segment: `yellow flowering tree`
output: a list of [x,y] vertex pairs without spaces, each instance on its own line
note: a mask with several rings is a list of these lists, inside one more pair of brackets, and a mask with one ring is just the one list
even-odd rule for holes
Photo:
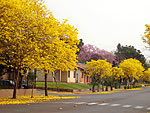
[[139,60],[130,58],[131,59],[127,59],[123,61],[119,64],[119,66],[123,71],[124,75],[121,77],[127,79],[128,81],[128,86],[132,85],[131,84],[132,81],[132,83],[136,81],[134,80],[137,80],[141,78],[142,78],[143,74],[144,68],[142,65],[142,64]]
[[[117,67],[113,67],[112,70],[112,76],[114,79],[112,80],[120,82],[119,83],[119,89],[120,87],[121,79],[123,79],[123,76],[124,74],[122,69]],[[116,88],[116,85],[115,86]]]
[[54,17],[51,12],[47,9],[42,0],[1,0],[0,3],[0,54],[4,54],[7,58],[2,62],[2,59],[0,62],[10,67],[12,67],[15,74],[15,85],[14,89],[13,98],[16,98],[16,92],[19,73],[20,73],[22,69],[27,68],[33,69],[36,68],[41,70],[42,69],[46,70],[46,72],[50,71],[53,72],[58,69],[64,70],[71,69],[75,68],[77,60],[76,59],[76,54],[75,54],[78,50],[76,45],[80,42],[77,38],[77,33],[78,35],[77,29],[68,24],[66,20],[61,23],[56,19]]
[[148,68],[148,69],[144,71],[144,75],[142,79],[145,81],[150,82],[150,68]]
[[124,74],[122,68],[114,67],[112,69],[112,76],[117,80],[123,77]]
[[32,58],[32,55],[30,59],[36,59],[32,65],[33,66],[40,70],[45,70],[45,96],[48,96],[47,89],[47,76],[48,72],[52,72],[53,77],[56,83],[55,72],[57,70],[68,71],[68,69],[72,70],[76,68],[77,56],[76,54],[78,50],[77,45],[79,42],[79,40],[77,38],[78,30],[66,22],[69,20],[64,20],[62,23],[55,19],[51,13],[49,13],[50,17],[45,19],[45,23],[48,23],[48,25],[44,26],[43,24],[44,29],[42,30],[40,30],[40,34],[42,34],[42,39],[40,39],[40,43],[38,43],[38,49],[35,51],[37,55],[36,57]]
[[[53,24],[55,25],[47,27],[47,33],[45,34],[48,34],[44,39],[39,42],[42,42],[38,44],[39,49],[35,52],[38,54],[35,62],[34,63],[34,67],[35,67],[40,70],[45,70],[45,96],[48,96],[47,89],[47,76],[48,72],[52,72],[52,75],[57,85],[55,74],[56,70],[68,71],[69,69],[72,70],[76,68],[77,56],[76,54],[78,50],[77,45],[79,42],[79,40],[77,38],[77,33],[78,35],[77,29],[67,23],[67,20],[65,20],[61,23],[57,20],[54,17],[53,19]],[[51,19],[50,17],[50,21],[51,23]],[[48,33],[49,32],[51,33]],[[32,57],[31,58],[32,60]]]
[[144,36],[142,38],[143,42],[149,45],[150,45],[150,25],[146,24],[145,23],[146,30],[145,28]]
[[30,61],[26,59],[31,56],[29,55],[34,55],[33,52],[37,47],[36,44],[38,42],[37,39],[39,37],[37,31],[37,29],[38,23],[36,22],[37,18],[37,12],[30,10],[35,6],[33,1],[23,0],[25,1],[19,0],[1,0],[0,3],[0,42],[1,54],[4,54],[7,58],[5,61],[5,65],[9,66],[7,67],[12,67],[14,72],[15,78],[15,85],[14,89],[13,98],[16,98],[16,90],[18,81],[18,77],[21,70],[22,69],[26,67],[29,67],[29,63],[33,62],[33,60]]
[[[43,59],[40,59],[40,57],[37,61],[36,59],[37,62],[37,69],[41,70],[45,70],[45,96],[48,96],[47,89],[47,76],[48,72],[52,72],[52,76],[54,77],[56,83],[55,72],[57,70],[59,70],[66,71],[75,69],[77,67],[76,64],[77,60],[76,55],[76,53],[78,49],[74,49],[73,51],[71,45],[69,45],[65,43],[64,42],[64,41],[57,38],[55,38],[51,44],[45,45],[43,47],[44,51],[42,51],[43,52],[38,54],[41,54]],[[48,51],[45,52],[45,50],[46,50]],[[38,65],[39,64],[40,62],[40,65]],[[78,40],[77,38],[76,40]]]
[[105,60],[102,60],[100,59],[96,61],[95,60],[91,60],[91,62],[87,62],[86,66],[86,70],[85,70],[88,76],[91,76],[89,77],[93,78],[93,84],[92,91],[94,92],[95,91],[95,87],[96,83],[97,82],[101,79],[103,79],[112,75],[111,70],[112,72],[112,65]]

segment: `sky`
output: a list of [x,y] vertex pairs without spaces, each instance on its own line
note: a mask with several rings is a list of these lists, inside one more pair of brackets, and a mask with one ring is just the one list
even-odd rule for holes
[[110,52],[115,51],[118,43],[119,43],[124,46],[127,45],[131,45],[142,52],[145,56],[146,58],[150,57],[150,49],[148,52],[145,48],[146,44],[144,44],[141,38],[144,34],[145,28],[145,24],[150,24],[150,0],[45,0],[45,3],[47,7],[52,13],[57,20],[63,21],[63,19],[69,19],[68,23],[77,28],[79,33],[78,38],[79,39],[83,39],[84,44],[90,44]]

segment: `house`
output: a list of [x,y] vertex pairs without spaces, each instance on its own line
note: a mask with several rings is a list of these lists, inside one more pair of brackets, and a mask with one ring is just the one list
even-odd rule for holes
[[80,83],[87,83],[85,84],[90,83],[90,79],[91,80],[89,76],[86,76],[86,73],[84,72],[85,68],[85,64],[77,64],[77,68],[78,67],[76,76],[77,78],[76,79],[77,81],[75,82]]
[[[36,81],[41,82],[45,81],[44,76],[44,71],[42,71],[36,70]],[[54,81],[53,80],[52,73],[48,73],[47,77],[47,81],[50,82]]]
[[5,70],[4,68],[2,73],[1,71],[1,74],[4,73],[1,77],[0,75],[0,79],[5,80],[13,80],[14,79],[14,75],[13,77],[14,73],[12,72],[7,72],[6,68]]
[[13,80],[14,79],[13,74],[14,73],[6,73],[0,77],[0,79],[5,80]]
[[[57,70],[55,73],[55,77],[57,82],[61,82],[72,83],[90,83],[90,77],[86,76],[86,73],[84,72],[85,66],[85,64],[77,64],[77,67],[79,67],[75,70],[71,70],[65,71]],[[37,81],[44,81],[44,72],[38,71],[36,73],[37,77]],[[47,77],[48,77],[47,80],[47,81],[52,82],[54,82],[55,81],[52,75],[52,73],[49,73]]]
[[[75,83],[76,82],[75,71],[73,70],[69,71],[65,71],[57,70],[55,73],[55,77],[57,82],[62,82],[71,83]],[[44,72],[38,71],[36,73],[37,77],[37,81],[41,82],[44,81]],[[55,81],[53,77],[51,72],[50,72],[47,77],[47,81],[50,82],[54,82]]]
[[[75,70],[71,70],[65,71],[57,70],[55,73],[55,77],[57,82],[61,82],[72,83],[86,83],[84,84],[90,83],[90,77],[86,76],[86,73],[84,72],[85,66],[85,64],[77,64],[77,67],[79,67]],[[32,70],[36,75],[37,79],[36,77],[36,81],[41,82],[45,81],[44,78],[44,71]],[[13,73],[7,73],[1,77],[1,79],[6,80],[12,80],[14,79],[13,74]],[[53,77],[51,72],[50,71],[47,77],[47,81],[50,82],[55,82],[55,81]],[[24,78],[25,80],[25,77]]]

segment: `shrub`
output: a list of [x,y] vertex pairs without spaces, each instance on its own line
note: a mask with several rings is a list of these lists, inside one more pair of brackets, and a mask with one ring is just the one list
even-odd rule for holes
[[133,85],[129,86],[124,86],[124,89],[129,89],[142,87],[142,85]]
[[147,87],[145,86],[150,86],[150,84],[146,84],[143,86]]
[[133,85],[133,88],[137,88],[142,87],[142,85]]

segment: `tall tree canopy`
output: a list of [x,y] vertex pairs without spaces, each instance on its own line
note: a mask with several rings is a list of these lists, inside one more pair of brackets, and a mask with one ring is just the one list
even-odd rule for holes
[[78,48],[79,48],[83,46],[84,46],[84,44],[83,39],[79,39],[80,41],[78,45],[77,44]]
[[128,45],[124,46],[121,46],[121,44],[118,44],[117,47],[117,49],[115,53],[116,59],[119,63],[122,61],[122,60],[131,58],[139,60],[145,67],[146,65],[146,60],[144,56],[141,52],[141,51],[136,49],[136,48],[133,47],[135,46],[126,46]]
[[80,49],[83,45],[84,47],[84,44],[83,39],[79,39],[80,41],[78,45],[76,46],[79,48],[79,52],[78,50],[77,55],[79,54],[81,49]]

